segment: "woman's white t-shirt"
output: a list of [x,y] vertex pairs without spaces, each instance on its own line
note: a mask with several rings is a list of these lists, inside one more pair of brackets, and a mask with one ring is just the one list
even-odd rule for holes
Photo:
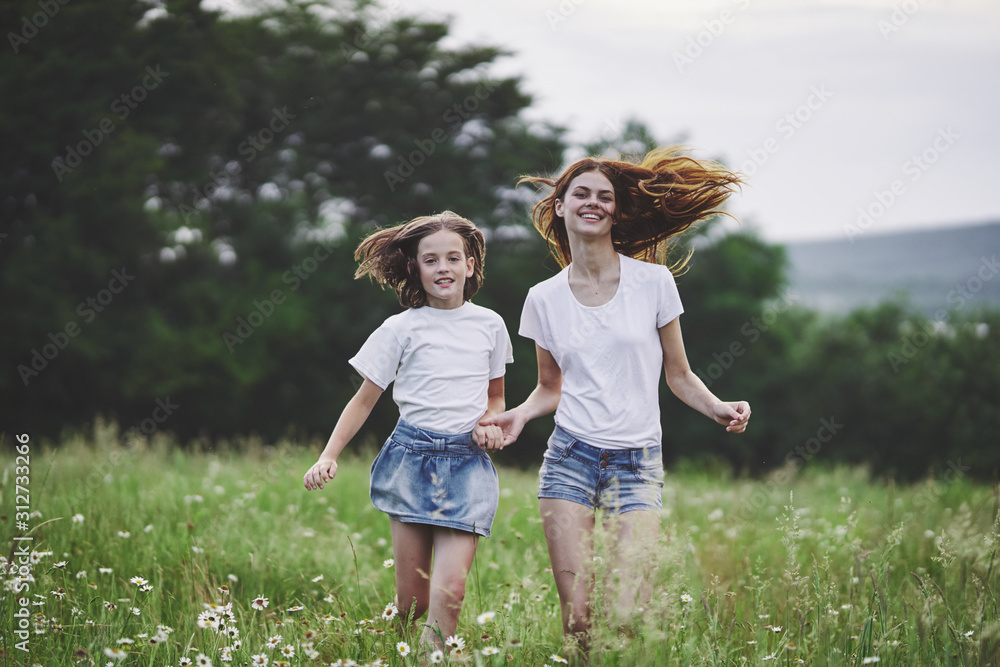
[[505,364],[513,362],[511,342],[502,318],[492,310],[466,302],[456,309],[412,308],[390,317],[370,336],[357,354],[348,361],[356,370],[383,390],[394,381],[393,399],[398,405],[401,418],[412,425],[437,433],[458,434],[472,431],[488,407],[488,381],[505,375]]
[[568,268],[530,289],[524,305],[519,332],[552,354],[562,373],[561,397],[555,417],[556,424],[575,437],[593,446],[618,449],[660,445],[661,435],[658,388],[663,366],[662,346],[658,330],[679,316],[683,309],[673,276],[667,267],[639,261],[620,254],[620,278],[618,290],[610,301],[598,307],[587,307],[578,302],[569,285]]

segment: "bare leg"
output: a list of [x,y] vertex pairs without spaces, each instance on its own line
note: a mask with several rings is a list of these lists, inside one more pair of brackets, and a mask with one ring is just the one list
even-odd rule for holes
[[593,554],[594,511],[586,506],[566,500],[543,498],[540,502],[541,516],[557,590],[561,605],[564,635],[576,637],[582,647],[586,648],[590,621],[590,597],[594,588]]
[[424,524],[406,523],[391,519],[391,531],[396,581],[396,603],[401,615],[406,618],[409,614],[414,622],[427,611],[430,598],[430,576],[433,539],[432,527]]
[[478,536],[473,533],[435,526],[427,526],[433,533],[434,564],[430,582],[430,603],[427,623],[421,638],[421,642],[435,645],[439,648],[444,648],[442,639],[455,634],[466,588],[466,581],[473,562],[477,546]]
[[613,624],[623,627],[632,621],[637,608],[648,606],[652,593],[650,573],[651,556],[658,540],[660,526],[660,516],[654,511],[642,510],[610,516],[605,519],[604,526],[610,539],[608,558],[609,570],[618,570],[617,576],[609,576],[609,610]]

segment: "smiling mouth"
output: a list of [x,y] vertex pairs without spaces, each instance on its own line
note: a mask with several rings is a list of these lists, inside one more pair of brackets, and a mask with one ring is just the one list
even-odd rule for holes
[[435,284],[441,286],[449,286],[455,283],[454,279],[448,278],[444,278],[436,281],[435,280]]
[[585,213],[580,216],[580,217],[584,219],[593,220],[600,220],[600,216],[594,213]]

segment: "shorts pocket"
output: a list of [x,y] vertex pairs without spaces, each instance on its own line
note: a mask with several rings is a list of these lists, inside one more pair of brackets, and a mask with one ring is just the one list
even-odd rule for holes
[[662,460],[661,447],[652,447],[644,449],[633,451],[633,471],[638,481],[648,484],[655,484],[662,487],[665,475]]
[[574,441],[562,435],[557,431],[550,437],[547,444],[547,448],[543,456],[543,463],[561,463],[567,458],[569,454]]

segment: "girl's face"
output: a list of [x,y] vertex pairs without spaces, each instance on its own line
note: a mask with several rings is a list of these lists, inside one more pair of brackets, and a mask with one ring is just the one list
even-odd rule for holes
[[614,187],[608,178],[599,171],[589,171],[578,175],[570,183],[563,198],[555,200],[555,214],[565,220],[567,232],[571,235],[590,236],[598,237],[604,235],[609,235],[614,218],[615,206],[615,198]]
[[427,306],[440,309],[452,309],[460,307],[464,302],[464,289],[467,278],[473,274],[473,258],[466,256],[464,242],[461,236],[449,230],[441,230],[419,239],[416,257],[423,289],[427,297]]

